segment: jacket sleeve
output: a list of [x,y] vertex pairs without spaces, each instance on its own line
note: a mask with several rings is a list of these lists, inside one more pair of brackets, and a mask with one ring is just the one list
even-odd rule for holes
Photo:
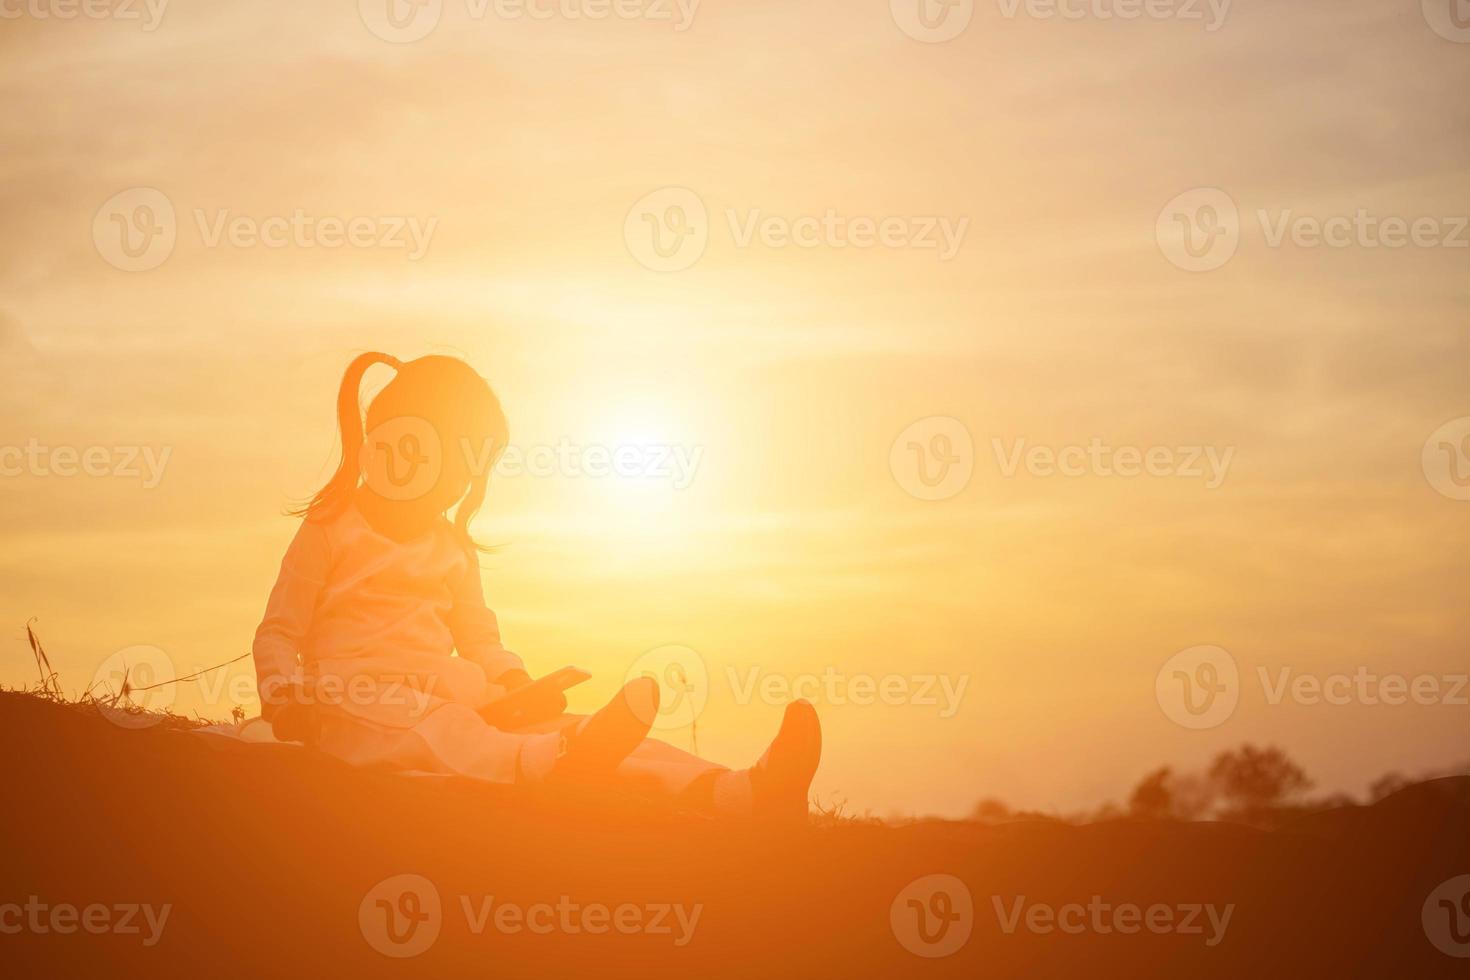
[[262,621],[256,632],[252,650],[257,676],[257,690],[263,706],[263,714],[269,719],[275,706],[272,692],[275,685],[299,673],[302,663],[302,644],[309,630],[321,591],[331,566],[330,545],[324,528],[316,522],[304,520],[285,554]]
[[492,684],[506,672],[513,669],[525,670],[524,664],[519,656],[505,648],[502,642],[496,614],[485,605],[478,562],[471,553],[466,556],[463,571],[452,584],[453,604],[448,617],[448,624],[458,652],[461,657],[480,666]]

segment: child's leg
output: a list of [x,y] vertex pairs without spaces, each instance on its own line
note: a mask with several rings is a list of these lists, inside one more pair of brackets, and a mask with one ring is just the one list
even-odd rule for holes
[[628,682],[604,708],[580,721],[567,732],[560,755],[551,772],[559,778],[582,779],[609,775],[645,741],[659,708],[659,688],[652,678],[641,678]]
[[347,712],[333,709],[321,710],[322,726],[317,748],[357,766],[383,766],[400,771],[420,771],[460,775],[497,783],[543,780],[554,765],[562,739],[559,733],[506,733],[488,726],[471,707],[453,703],[441,705],[411,725],[392,726],[354,716]]
[[[735,785],[726,778],[735,775],[726,767],[709,761],[656,739],[649,738],[642,741],[618,766],[615,775],[619,784],[650,798],[676,800],[701,811],[713,807],[713,792],[718,783],[722,788]],[[748,810],[750,795],[746,792],[743,800],[733,801],[737,809],[742,806]]]
[[647,796],[669,799],[696,810],[720,815],[781,820],[804,820],[807,812],[807,794],[819,760],[821,744],[820,726],[814,708],[803,700],[787,707],[780,730],[762,758],[750,769],[734,771],[654,739],[645,739],[616,767],[617,781]]
[[457,774],[498,783],[539,782],[551,778],[585,779],[608,775],[645,737],[658,710],[658,687],[650,678],[632,681],[600,711],[581,720],[571,729],[540,732],[506,732],[490,726],[469,706],[457,703],[440,704],[410,724],[394,725],[359,717],[337,708],[322,711],[322,732],[317,743],[322,750],[358,765],[385,765],[395,769]]

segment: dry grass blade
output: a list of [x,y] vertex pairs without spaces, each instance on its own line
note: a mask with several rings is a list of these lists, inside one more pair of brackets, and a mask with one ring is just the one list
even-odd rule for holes
[[119,701],[127,698],[130,691],[129,678],[131,667],[124,662],[123,667],[123,676],[119,690],[114,694],[110,702],[110,706],[116,706]]
[[[26,622],[26,637],[41,676],[41,683],[34,687],[22,687],[18,693],[62,704],[83,712],[102,713],[117,722],[119,713],[130,719],[145,719],[145,724],[129,724],[125,727],[159,727],[163,730],[188,731],[216,723],[196,715],[193,719],[173,713],[167,709],[154,709],[132,702],[130,695],[165,685],[197,678],[208,672],[244,659],[249,653],[183,677],[148,685],[135,685],[132,681],[132,665],[124,663],[120,690],[112,690],[106,677],[95,677],[92,685],[74,698],[67,697],[63,691],[58,674],[53,668],[38,636],[32,626],[34,618]],[[239,721],[244,714],[237,704],[232,712]],[[0,692],[8,692],[10,688],[0,685]]]
[[42,645],[31,624],[35,622],[34,618],[26,622],[26,635],[40,674],[42,690],[59,694],[57,676],[51,665]]
[[[26,693],[86,710],[125,714],[130,717],[150,717],[150,724],[159,724],[167,729],[186,730],[217,723],[201,716],[190,718],[173,713],[166,708],[155,708],[133,701],[136,695],[159,688],[198,679],[211,671],[237,664],[251,656],[249,652],[180,677],[174,677],[154,683],[133,683],[132,664],[122,663],[122,681],[115,690],[110,682],[112,677],[96,676],[91,686],[71,699],[62,692],[62,685],[41,641],[31,626],[35,619],[26,620],[25,635],[35,661],[35,668],[41,673],[41,684],[32,688],[22,688]],[[230,713],[237,723],[244,719],[244,709],[235,704]]]

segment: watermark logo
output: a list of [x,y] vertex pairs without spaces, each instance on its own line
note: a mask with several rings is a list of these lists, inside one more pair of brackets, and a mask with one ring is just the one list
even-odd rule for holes
[[427,37],[438,25],[442,16],[443,0],[358,0],[359,15],[363,23],[373,35],[387,42],[397,44],[412,43]]
[[1461,875],[1443,882],[1426,898],[1421,915],[1424,932],[1432,944],[1445,955],[1458,958],[1470,958],[1470,875]]
[[941,501],[954,497],[964,490],[972,478],[975,460],[974,441],[968,429],[959,419],[943,416],[931,416],[912,423],[899,434],[890,448],[889,463],[891,472],[898,485],[911,496],[928,501]]
[[1470,43],[1470,0],[1422,0],[1423,15],[1433,31],[1440,36],[1448,40],[1459,43]]
[[691,267],[702,257],[708,245],[710,228],[707,209],[698,194],[686,188],[670,187],[657,190],[641,198],[628,212],[624,225],[624,238],[630,253],[644,267],[657,272],[677,272]]
[[[769,671],[756,664],[724,665],[723,682],[733,702],[740,705],[761,704],[781,707],[798,700],[839,708],[880,706],[934,708],[940,720],[955,718],[962,706],[971,676],[930,673],[850,673],[830,664],[819,671],[792,673]],[[654,679],[660,687],[660,709],[651,727],[666,731],[691,727],[704,711],[722,675],[711,673],[704,658],[695,650],[678,644],[655,648],[641,655],[625,673],[625,682],[644,677]]]
[[1233,199],[1221,189],[1207,187],[1188,190],[1169,201],[1158,216],[1156,224],[1156,241],[1164,256],[1177,267],[1190,272],[1213,271],[1225,265],[1236,253],[1240,239],[1240,219],[1238,209]]
[[899,892],[890,906],[890,926],[893,934],[901,946],[912,954],[925,958],[940,958],[952,955],[965,945],[971,935],[974,924],[974,906],[970,891],[961,879],[947,874],[933,874],[916,879]]
[[443,911],[439,892],[430,880],[418,874],[401,874],[379,881],[364,897],[359,905],[358,918],[360,932],[369,945],[380,954],[393,958],[411,958],[422,954],[436,942],[443,924]]
[[169,198],[156,188],[138,187],[122,191],[107,200],[95,214],[92,229],[93,242],[100,255],[110,264],[123,271],[133,272],[149,271],[163,264],[173,252],[177,239],[177,221],[174,207]]
[[[1254,671],[1264,706],[1277,707],[1287,703],[1304,707],[1378,706],[1463,707],[1470,703],[1470,675],[1425,673],[1410,675],[1395,673],[1380,674],[1363,665],[1350,672],[1323,673],[1299,672],[1293,666],[1259,666]],[[1156,678],[1156,697],[1165,714],[1178,725],[1193,729],[1217,728],[1231,717],[1247,687],[1234,658],[1219,646],[1198,646],[1179,652],[1162,667]]]
[[93,674],[88,692],[98,699],[103,715],[121,727],[132,729],[147,728],[159,724],[176,700],[176,667],[170,656],[160,648],[148,645],[135,645],[117,651],[105,659]]
[[1422,466],[1425,476],[1431,487],[1443,496],[1460,501],[1470,500],[1470,416],[1450,420],[1434,432],[1425,443],[1422,452]]
[[1213,728],[1223,724],[1234,712],[1240,699],[1241,687],[1238,665],[1229,652],[1218,646],[1202,645],[1185,649],[1175,654],[1161,667],[1156,676],[1155,694],[1159,706],[1170,720],[1186,728],[1197,730]]
[[425,419],[411,416],[400,416],[383,422],[366,434],[359,456],[359,468],[365,485],[385,500],[404,501],[421,499],[435,488],[443,471],[444,460],[441,440],[435,427]]
[[[1292,208],[1254,209],[1254,219],[1267,248],[1397,250],[1409,247],[1421,249],[1470,249],[1470,215],[1401,215],[1377,213],[1363,206],[1349,212],[1321,215],[1299,213]],[[1174,198],[1159,215],[1155,236],[1164,255],[1176,266],[1191,272],[1209,272],[1224,266],[1239,249],[1243,227],[1240,213],[1233,199],[1219,188],[1196,188]]]
[[[409,262],[419,261],[428,253],[439,219],[407,215],[316,215],[298,207],[287,213],[259,217],[236,213],[228,208],[192,208],[192,225],[203,248],[265,249],[372,249],[404,252]],[[131,188],[109,198],[94,216],[92,234],[98,253],[110,264],[126,272],[145,272],[159,267],[173,254],[181,229],[173,202],[155,188]]]
[[691,488],[703,459],[704,447],[662,443],[583,444],[563,439],[554,444],[499,446],[489,439],[478,443],[464,436],[446,443],[429,420],[412,416],[399,416],[375,426],[365,437],[358,454],[358,469],[366,486],[385,499],[400,501],[420,499],[434,490],[447,466],[471,479],[490,473],[498,479],[610,479],[667,484],[678,492]]
[[[457,903],[469,935],[480,938],[490,930],[503,935],[604,934],[668,936],[675,947],[686,947],[693,940],[704,906],[662,902],[606,904],[599,902],[584,903],[564,894],[551,901],[522,904],[487,895],[460,894]],[[363,897],[358,910],[359,930],[369,946],[384,956],[399,959],[417,957],[432,947],[441,933],[446,915],[440,893],[430,880],[418,874],[400,874],[379,882]]]
[[659,687],[660,700],[657,716],[652,720],[651,727],[656,730],[671,731],[693,726],[708,704],[710,689],[709,673],[705,661],[697,651],[683,645],[665,645],[647,651],[634,662],[625,675],[625,682],[644,677],[655,679]]
[[890,9],[894,22],[902,32],[912,39],[925,43],[942,43],[955,39],[968,28],[974,16],[975,0],[890,0]]

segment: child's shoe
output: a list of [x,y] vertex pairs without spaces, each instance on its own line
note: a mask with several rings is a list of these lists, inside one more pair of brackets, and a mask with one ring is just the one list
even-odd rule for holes
[[780,729],[764,755],[749,771],[753,814],[758,821],[804,824],[808,814],[808,792],[820,759],[821,747],[820,725],[814,706],[801,699],[787,706]]
[[640,678],[629,682],[606,706],[586,718],[568,735],[553,769],[553,775],[558,778],[589,779],[609,775],[647,736],[659,710],[659,687],[652,678]]

